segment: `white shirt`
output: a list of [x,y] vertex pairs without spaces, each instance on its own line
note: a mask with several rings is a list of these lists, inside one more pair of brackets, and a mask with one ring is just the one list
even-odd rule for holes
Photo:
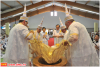
[[62,34],[61,30],[54,30],[53,32],[53,36],[58,36],[62,35]]
[[[58,30],[54,30],[53,32],[53,36],[58,36],[64,35],[63,34],[60,29]],[[60,43],[62,39],[63,38],[57,38],[55,37],[54,40],[54,44]]]
[[46,38],[43,38],[43,41],[44,44],[48,45],[49,36],[48,36],[47,32],[42,32],[41,35],[42,33],[42,38],[45,34],[46,36]]

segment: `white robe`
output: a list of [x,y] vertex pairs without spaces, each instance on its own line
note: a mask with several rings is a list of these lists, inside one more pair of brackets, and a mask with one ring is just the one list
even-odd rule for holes
[[31,32],[30,34],[28,28],[20,23],[18,24],[12,28],[10,32],[9,37],[7,48],[5,53],[4,62],[11,63],[16,63],[14,64],[19,63],[23,63],[21,64],[25,63],[28,67],[29,63],[29,58],[28,54],[29,50],[28,47],[28,43],[27,39],[31,39],[33,35]]
[[[60,36],[64,34],[60,31],[62,30],[54,30],[53,32],[53,36]],[[60,43],[62,39],[63,38],[54,38],[54,44]]]
[[[69,29],[68,27],[69,33],[67,39],[68,41],[72,43],[72,46],[69,46],[69,47],[66,52],[65,55],[65,56],[67,59],[69,65],[76,66],[98,66],[99,64],[99,59],[94,46],[93,45],[93,44],[89,35],[85,27],[85,26],[78,22],[76,22],[74,21],[69,27]],[[78,36],[78,40],[77,41],[73,40],[76,38],[76,40]]]
[[[48,45],[48,43],[49,37],[47,33],[46,37],[47,38],[43,38],[43,43],[47,45]],[[46,33],[44,32],[40,33],[42,34],[42,38]]]
[[63,35],[64,35],[64,40],[68,40],[67,39],[69,33],[68,29]]
[[35,35],[37,40],[38,39],[42,41],[43,40],[42,35],[42,34],[37,32],[37,31],[38,30],[34,31],[34,37]]

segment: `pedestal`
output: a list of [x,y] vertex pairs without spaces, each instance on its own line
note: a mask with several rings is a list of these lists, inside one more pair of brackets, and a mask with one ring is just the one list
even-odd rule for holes
[[33,61],[33,65],[38,66],[66,66],[67,62],[67,59],[65,57],[61,57],[61,59],[60,59],[55,63],[50,64],[46,63],[46,62],[43,58],[38,56],[39,57],[34,58]]

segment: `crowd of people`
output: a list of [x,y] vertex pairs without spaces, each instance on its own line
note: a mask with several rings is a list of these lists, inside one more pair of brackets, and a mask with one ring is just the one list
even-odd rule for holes
[[5,52],[8,42],[8,37],[10,36],[6,35],[2,35],[1,37],[0,35],[0,44],[1,56],[3,59]]
[[0,44],[1,46],[1,50],[5,51],[8,43],[8,35],[3,35],[5,36],[1,36],[1,40]]

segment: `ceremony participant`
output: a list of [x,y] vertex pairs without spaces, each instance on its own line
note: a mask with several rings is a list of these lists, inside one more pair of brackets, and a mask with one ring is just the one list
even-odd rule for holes
[[94,38],[94,41],[93,42],[97,52],[97,53],[99,57],[99,34],[97,33]]
[[8,43],[7,48],[5,53],[4,62],[17,64],[18,63],[24,64],[23,63],[27,65],[25,66],[29,66],[29,60],[28,51],[29,53],[28,45],[28,41],[26,41],[31,39],[33,35],[33,31],[30,31],[30,33],[27,27],[28,21],[28,17],[26,15],[26,4],[25,4],[23,16],[20,17],[19,23],[12,28],[9,35]]
[[85,26],[82,24],[78,22],[74,21],[73,17],[68,12],[66,4],[65,3],[66,16],[65,20],[65,24],[67,28],[69,31],[69,33],[66,39],[66,41],[69,41],[72,45],[73,46],[69,46],[69,47],[65,53],[66,56],[65,56],[67,59],[68,63],[66,63],[70,66],[98,66],[99,64],[99,59],[95,49],[92,42],[90,37],[87,31]]
[[59,18],[61,25],[61,31],[63,32],[64,40],[66,40],[68,34],[68,30],[66,30],[66,26],[64,26],[60,18],[59,16]]
[[63,39],[61,37],[59,37],[63,35],[60,29],[60,25],[58,23],[56,26],[56,30],[53,31],[54,43],[55,44],[61,43],[59,42]]
[[41,22],[39,26],[38,24],[38,27],[36,31],[34,31],[34,35],[36,38],[37,39],[42,41],[43,37],[42,39],[42,34],[40,33],[42,28],[42,25],[44,17],[43,18]]
[[42,29],[43,32],[41,33],[43,38],[43,43],[47,45],[48,45],[48,43],[49,37],[47,32],[46,31],[45,33],[46,29],[44,26]]
[[61,34],[62,35],[60,28],[60,25],[58,23],[56,26],[56,30],[53,31],[53,37],[57,37],[58,35],[58,38]]
[[4,52],[6,48],[5,46],[5,42],[4,37],[2,37],[1,44],[1,48]]

